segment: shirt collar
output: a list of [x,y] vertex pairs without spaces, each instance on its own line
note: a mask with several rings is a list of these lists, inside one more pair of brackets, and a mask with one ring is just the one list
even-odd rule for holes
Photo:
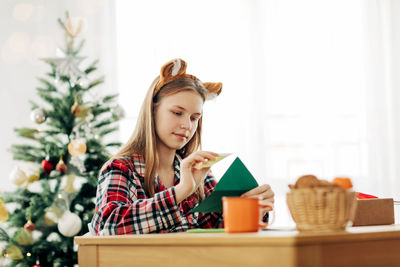
[[138,175],[144,178],[145,170],[145,161],[143,156],[139,154],[133,154],[132,157],[132,161],[135,169]]

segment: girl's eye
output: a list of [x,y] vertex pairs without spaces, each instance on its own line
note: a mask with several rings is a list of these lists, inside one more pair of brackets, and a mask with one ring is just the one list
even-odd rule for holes
[[200,119],[197,117],[193,117],[192,116],[191,121],[198,121]]
[[183,114],[180,112],[173,112],[173,114],[179,116]]

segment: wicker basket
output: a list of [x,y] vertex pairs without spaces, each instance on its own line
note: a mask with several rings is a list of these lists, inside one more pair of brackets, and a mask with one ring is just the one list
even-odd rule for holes
[[298,189],[293,189],[287,193],[287,203],[293,219],[296,223],[296,228],[300,231],[337,231],[344,230],[346,226],[350,225],[354,218],[357,203],[356,200],[356,192],[337,188],[320,187],[322,188]]

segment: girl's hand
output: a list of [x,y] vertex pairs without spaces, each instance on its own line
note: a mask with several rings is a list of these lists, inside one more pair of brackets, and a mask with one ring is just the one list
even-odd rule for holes
[[[180,182],[177,186],[177,190],[179,191],[179,196],[177,195],[177,199],[178,203],[188,196],[195,192],[202,183],[210,167],[205,168],[201,168],[201,164],[206,162],[210,160],[214,160],[218,155],[217,153],[206,151],[197,151],[182,160],[180,167]],[[183,199],[180,198],[183,197]]]
[[[274,201],[274,193],[271,188],[270,185],[265,184],[260,186],[259,186],[241,195],[241,197],[247,197],[258,198],[260,199],[260,203],[273,205]],[[267,207],[262,209],[264,214],[269,211],[271,209]]]

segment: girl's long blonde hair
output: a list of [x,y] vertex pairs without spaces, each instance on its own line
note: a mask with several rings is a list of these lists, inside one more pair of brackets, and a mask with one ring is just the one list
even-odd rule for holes
[[[153,96],[155,87],[161,78],[158,76],[151,85],[147,93],[141,108],[135,129],[132,135],[124,146],[113,156],[111,160],[123,157],[129,157],[135,154],[139,154],[144,157],[145,161],[144,188],[146,192],[150,197],[155,196],[154,183],[159,160],[156,149],[157,137],[155,129],[154,111],[162,99],[166,96],[172,95],[184,91],[193,91],[198,93],[202,97],[203,102],[206,100],[208,91],[204,85],[199,81],[188,78],[181,79],[173,81],[165,85]],[[197,128],[195,133],[189,142],[181,149],[176,152],[183,158],[201,148],[201,140],[202,116],[198,122]],[[204,199],[204,187],[200,185],[198,193]]]

